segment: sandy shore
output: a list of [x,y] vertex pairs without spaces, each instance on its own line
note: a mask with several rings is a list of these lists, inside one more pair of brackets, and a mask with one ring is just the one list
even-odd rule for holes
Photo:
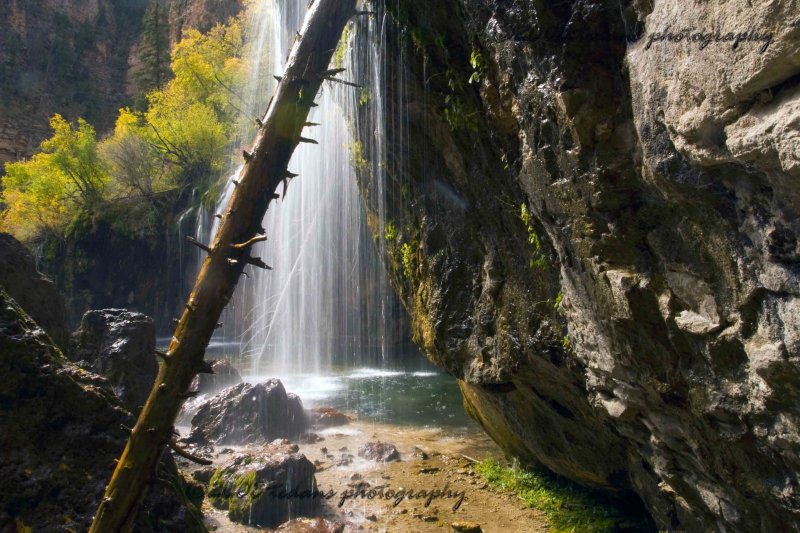
[[[478,428],[443,429],[403,426],[357,421],[347,425],[315,432],[325,440],[310,444],[298,443],[301,452],[317,465],[316,479],[319,490],[330,497],[322,499],[318,515],[345,524],[345,531],[396,532],[453,531],[452,523],[468,522],[480,525],[484,532],[541,532],[547,530],[545,517],[539,512],[525,507],[515,495],[489,488],[479,475],[472,472],[473,461],[488,458],[502,459],[502,451]],[[397,447],[401,460],[383,463],[363,459],[357,456],[358,446],[373,441],[389,442]],[[219,533],[266,531],[230,522],[225,511],[218,510],[206,502],[203,509],[209,528]],[[216,466],[223,464],[232,453],[261,451],[261,446],[216,447],[213,459]],[[182,468],[187,474],[195,468],[185,464]]]

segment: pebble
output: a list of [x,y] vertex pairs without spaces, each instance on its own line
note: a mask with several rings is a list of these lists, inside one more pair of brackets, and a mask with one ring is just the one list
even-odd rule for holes
[[482,533],[482,528],[479,524],[472,522],[461,521],[457,522],[450,523],[452,529],[457,532],[462,533]]

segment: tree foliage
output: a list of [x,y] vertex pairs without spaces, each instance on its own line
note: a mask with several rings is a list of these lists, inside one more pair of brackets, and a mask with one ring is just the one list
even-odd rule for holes
[[[7,164],[0,199],[0,230],[9,231],[27,241],[49,232],[58,236],[77,215],[93,215],[117,201],[140,198],[154,205],[158,195],[166,191],[196,188],[202,193],[211,189],[228,163],[229,154],[243,123],[254,116],[242,96],[246,67],[244,59],[246,45],[242,30],[243,15],[224,25],[218,25],[205,34],[189,29],[172,51],[169,75],[153,78],[154,89],[145,95],[146,109],[120,109],[114,130],[105,140],[98,141],[91,125],[79,118],[73,125],[57,114],[52,119],[53,136],[42,143],[40,151],[28,160]],[[148,16],[156,20],[160,4],[156,1]]]
[[139,47],[138,56],[140,63],[139,67],[133,74],[139,90],[143,93],[160,88],[170,76],[170,53],[168,11],[163,0],[151,0],[144,15],[142,31]]
[[3,180],[3,200],[7,207],[0,220],[3,227],[12,230],[23,239],[30,238],[42,231],[57,232],[69,218],[69,214],[78,210],[91,213],[97,209],[103,200],[109,179],[104,163],[98,155],[95,128],[80,118],[75,128],[57,113],[49,122],[55,134],[42,143],[40,152],[27,161],[6,164],[6,174]]

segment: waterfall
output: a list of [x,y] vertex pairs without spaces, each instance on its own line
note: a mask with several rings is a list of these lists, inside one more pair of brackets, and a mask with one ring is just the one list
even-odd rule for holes
[[[224,316],[223,337],[238,342],[240,354],[247,358],[239,364],[254,374],[324,373],[336,366],[387,366],[410,352],[418,357],[409,344],[396,347],[407,333],[395,326],[403,320],[398,300],[391,289],[380,256],[384,251],[385,205],[383,155],[385,141],[383,113],[384,85],[385,16],[379,2],[370,3],[371,16],[361,16],[349,25],[333,61],[347,70],[339,77],[360,84],[362,89],[326,81],[308,120],[320,126],[308,127],[303,135],[317,140],[319,145],[300,144],[288,168],[299,176],[277,191],[283,197],[272,203],[263,223],[269,240],[254,247],[253,254],[263,258],[272,268],[271,272],[247,267],[248,277],[243,278]],[[306,11],[306,0],[264,0],[250,29],[255,57],[250,59],[250,76],[244,99],[261,108],[254,116],[261,116],[275,87],[274,76],[282,76],[284,64]],[[377,207],[378,242],[374,243],[358,188],[354,165],[372,172],[371,204]],[[198,216],[197,232],[209,242],[219,222],[205,211]],[[355,127],[369,127],[373,141],[366,149],[353,139]],[[218,205],[227,205],[238,169],[232,175]]]

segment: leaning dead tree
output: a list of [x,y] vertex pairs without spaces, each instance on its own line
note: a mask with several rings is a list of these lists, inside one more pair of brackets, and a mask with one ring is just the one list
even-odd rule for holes
[[322,83],[338,74],[342,69],[329,70],[330,61],[347,22],[355,13],[355,0],[315,0],[309,10],[301,34],[288,59],[286,68],[263,120],[258,120],[259,130],[251,153],[244,152],[245,163],[214,240],[210,245],[195,242],[207,255],[163,360],[154,386],[133,429],[99,506],[90,531],[97,533],[115,533],[132,529],[140,500],[155,474],[163,448],[168,446],[185,457],[199,460],[178,447],[174,440],[174,422],[184,400],[190,396],[190,384],[197,373],[207,370],[204,355],[221,313],[231,298],[238,280],[247,265],[270,269],[261,259],[251,256],[252,245],[266,239],[261,223],[271,201],[277,198],[276,187],[295,176],[287,168],[292,155],[299,142],[316,142],[302,136],[313,101]]

